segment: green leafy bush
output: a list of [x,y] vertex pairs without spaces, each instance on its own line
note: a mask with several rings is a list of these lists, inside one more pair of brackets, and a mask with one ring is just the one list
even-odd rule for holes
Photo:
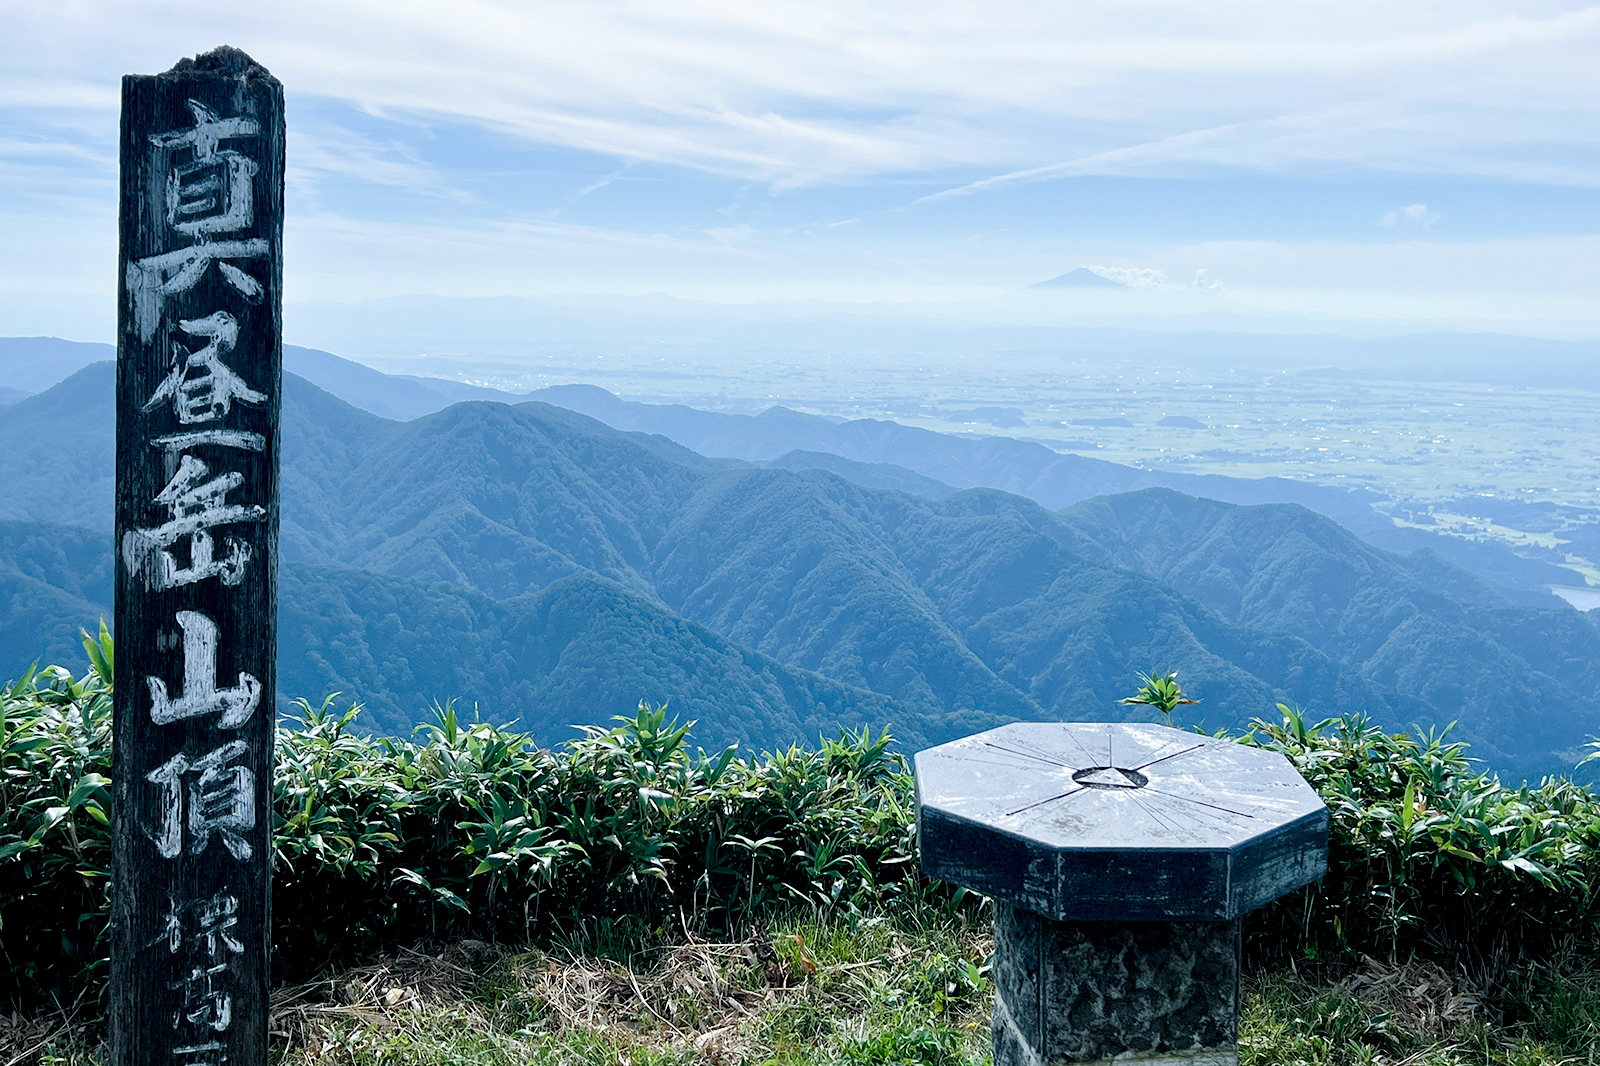
[[[957,914],[974,919],[982,899],[922,877],[915,862],[913,781],[887,735],[853,734],[752,758],[689,748],[690,727],[647,705],[612,729],[593,727],[557,751],[536,748],[520,733],[479,722],[463,723],[448,705],[411,740],[361,734],[357,707],[336,711],[331,698],[278,731],[274,807],[275,968],[279,978],[295,979],[397,945],[467,935],[506,941],[555,936],[628,945],[661,931],[741,932],[782,908],[853,926],[869,915],[925,924]],[[1298,710],[1283,707],[1281,723],[1260,723],[1239,741],[1283,752],[1324,797],[1332,813],[1330,873],[1322,882],[1252,915],[1245,937],[1257,957],[1436,956],[1492,968],[1524,952],[1593,947],[1600,803],[1585,789],[1560,779],[1515,789],[1473,769],[1462,747],[1441,736],[1388,735],[1357,716],[1310,725]],[[0,689],[0,1009],[98,983],[103,975],[108,891],[111,641],[89,642],[94,669],[81,680],[54,666]],[[949,995],[978,984],[979,974],[930,975]]]
[[1281,724],[1258,721],[1246,741],[1286,755],[1330,808],[1330,870],[1325,879],[1262,910],[1246,927],[1252,949],[1266,956],[1296,953],[1303,957],[1355,953],[1390,957],[1420,955],[1450,960],[1489,980],[1519,958],[1594,944],[1596,931],[1596,879],[1600,872],[1600,803],[1591,791],[1566,779],[1547,779],[1535,787],[1511,787],[1473,767],[1464,744],[1447,742],[1447,730],[1419,735],[1387,734],[1360,715],[1309,724],[1302,711],[1279,704]]
[[109,895],[111,705],[108,662],[97,658],[96,669],[80,681],[58,666],[27,675],[0,690],[0,899],[0,996],[9,991],[17,998],[104,975],[105,933]]
[[[698,932],[739,930],[776,907],[788,906],[853,923],[866,914],[974,905],[977,899],[920,879],[914,861],[912,781],[889,736],[864,732],[747,760],[731,749],[711,755],[688,748],[689,726],[646,704],[614,729],[591,727],[559,751],[538,749],[523,735],[485,723],[463,723],[448,705],[412,740],[374,738],[357,731],[358,707],[336,712],[331,699],[318,708],[301,702],[297,719],[278,731],[274,807],[274,942],[276,976],[294,978],[421,938],[471,935],[501,939],[606,932],[619,941],[683,924]],[[96,670],[80,680],[55,667],[0,689],[6,725],[0,741],[0,992],[22,1002],[103,975],[109,874],[110,640]]]

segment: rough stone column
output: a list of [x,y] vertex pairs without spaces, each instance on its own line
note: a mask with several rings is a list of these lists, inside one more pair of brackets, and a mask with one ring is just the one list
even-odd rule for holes
[[1205,1066],[1236,1065],[1240,916],[1325,873],[1328,811],[1281,755],[1159,726],[1054,722],[1008,726],[920,753],[916,760],[922,864],[927,873],[990,895],[995,899],[995,1008],[992,1026],[995,1066],[1058,1066],[1069,1063],[1149,1062]]
[[995,1066],[1040,1066],[1058,1062],[1092,1063],[1130,1060],[1203,1066],[1232,1066],[1236,1061],[1239,922],[1058,922],[998,900],[994,920],[996,951],[992,973],[997,995],[992,1024]]

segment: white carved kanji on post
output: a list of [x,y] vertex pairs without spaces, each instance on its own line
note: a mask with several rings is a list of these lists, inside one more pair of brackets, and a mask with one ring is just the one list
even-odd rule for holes
[[260,169],[254,158],[240,151],[220,148],[221,143],[244,138],[258,139],[262,128],[256,120],[241,116],[222,118],[193,98],[185,102],[194,119],[193,127],[149,134],[150,143],[175,155],[187,151],[187,161],[174,161],[166,170],[164,186],[165,219],[167,226],[193,240],[184,247],[130,261],[124,278],[134,301],[134,317],[141,337],[147,344],[153,336],[169,297],[193,290],[215,262],[225,282],[251,303],[262,301],[265,285],[235,263],[266,258],[270,242],[261,237],[216,241],[219,234],[237,234],[251,230],[255,221],[253,183]]

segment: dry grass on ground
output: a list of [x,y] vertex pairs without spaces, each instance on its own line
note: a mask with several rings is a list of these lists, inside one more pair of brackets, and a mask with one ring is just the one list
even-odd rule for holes
[[436,956],[408,952],[330,980],[282,990],[275,998],[274,1021],[283,1063],[304,1066],[333,1062],[508,1062],[668,1064],[816,1063],[898,1061],[935,1064],[978,1062],[987,1041],[987,984],[978,972],[990,948],[984,935],[958,932],[912,939],[881,926],[849,931],[810,923],[760,930],[734,944],[687,935],[624,962],[570,951],[501,952],[477,942],[465,941]]
[[[553,1066],[858,1066],[977,1066],[987,1062],[990,991],[980,968],[992,946],[983,933],[955,928],[913,935],[882,924],[858,928],[797,922],[753,931],[739,942],[718,942],[687,934],[634,952],[561,949],[510,951],[469,939],[436,951],[405,951],[329,978],[277,990],[273,1002],[273,1062],[285,1066],[440,1066],[549,1064]],[[1245,982],[1240,1066],[1523,1066],[1600,1063],[1600,975],[1580,960],[1524,971],[1494,1006],[1464,978],[1427,963],[1386,964],[1370,960],[1339,975],[1315,979],[1284,972],[1255,974]],[[32,1019],[0,1017],[0,1066],[63,1066],[101,1061],[101,1037],[83,1004]]]

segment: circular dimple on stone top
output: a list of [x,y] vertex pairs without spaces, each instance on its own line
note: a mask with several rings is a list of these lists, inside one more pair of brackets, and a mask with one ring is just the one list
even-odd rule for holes
[[1086,788],[1101,790],[1131,790],[1143,788],[1149,783],[1149,778],[1138,770],[1111,766],[1094,766],[1077,770],[1071,776],[1074,782]]

